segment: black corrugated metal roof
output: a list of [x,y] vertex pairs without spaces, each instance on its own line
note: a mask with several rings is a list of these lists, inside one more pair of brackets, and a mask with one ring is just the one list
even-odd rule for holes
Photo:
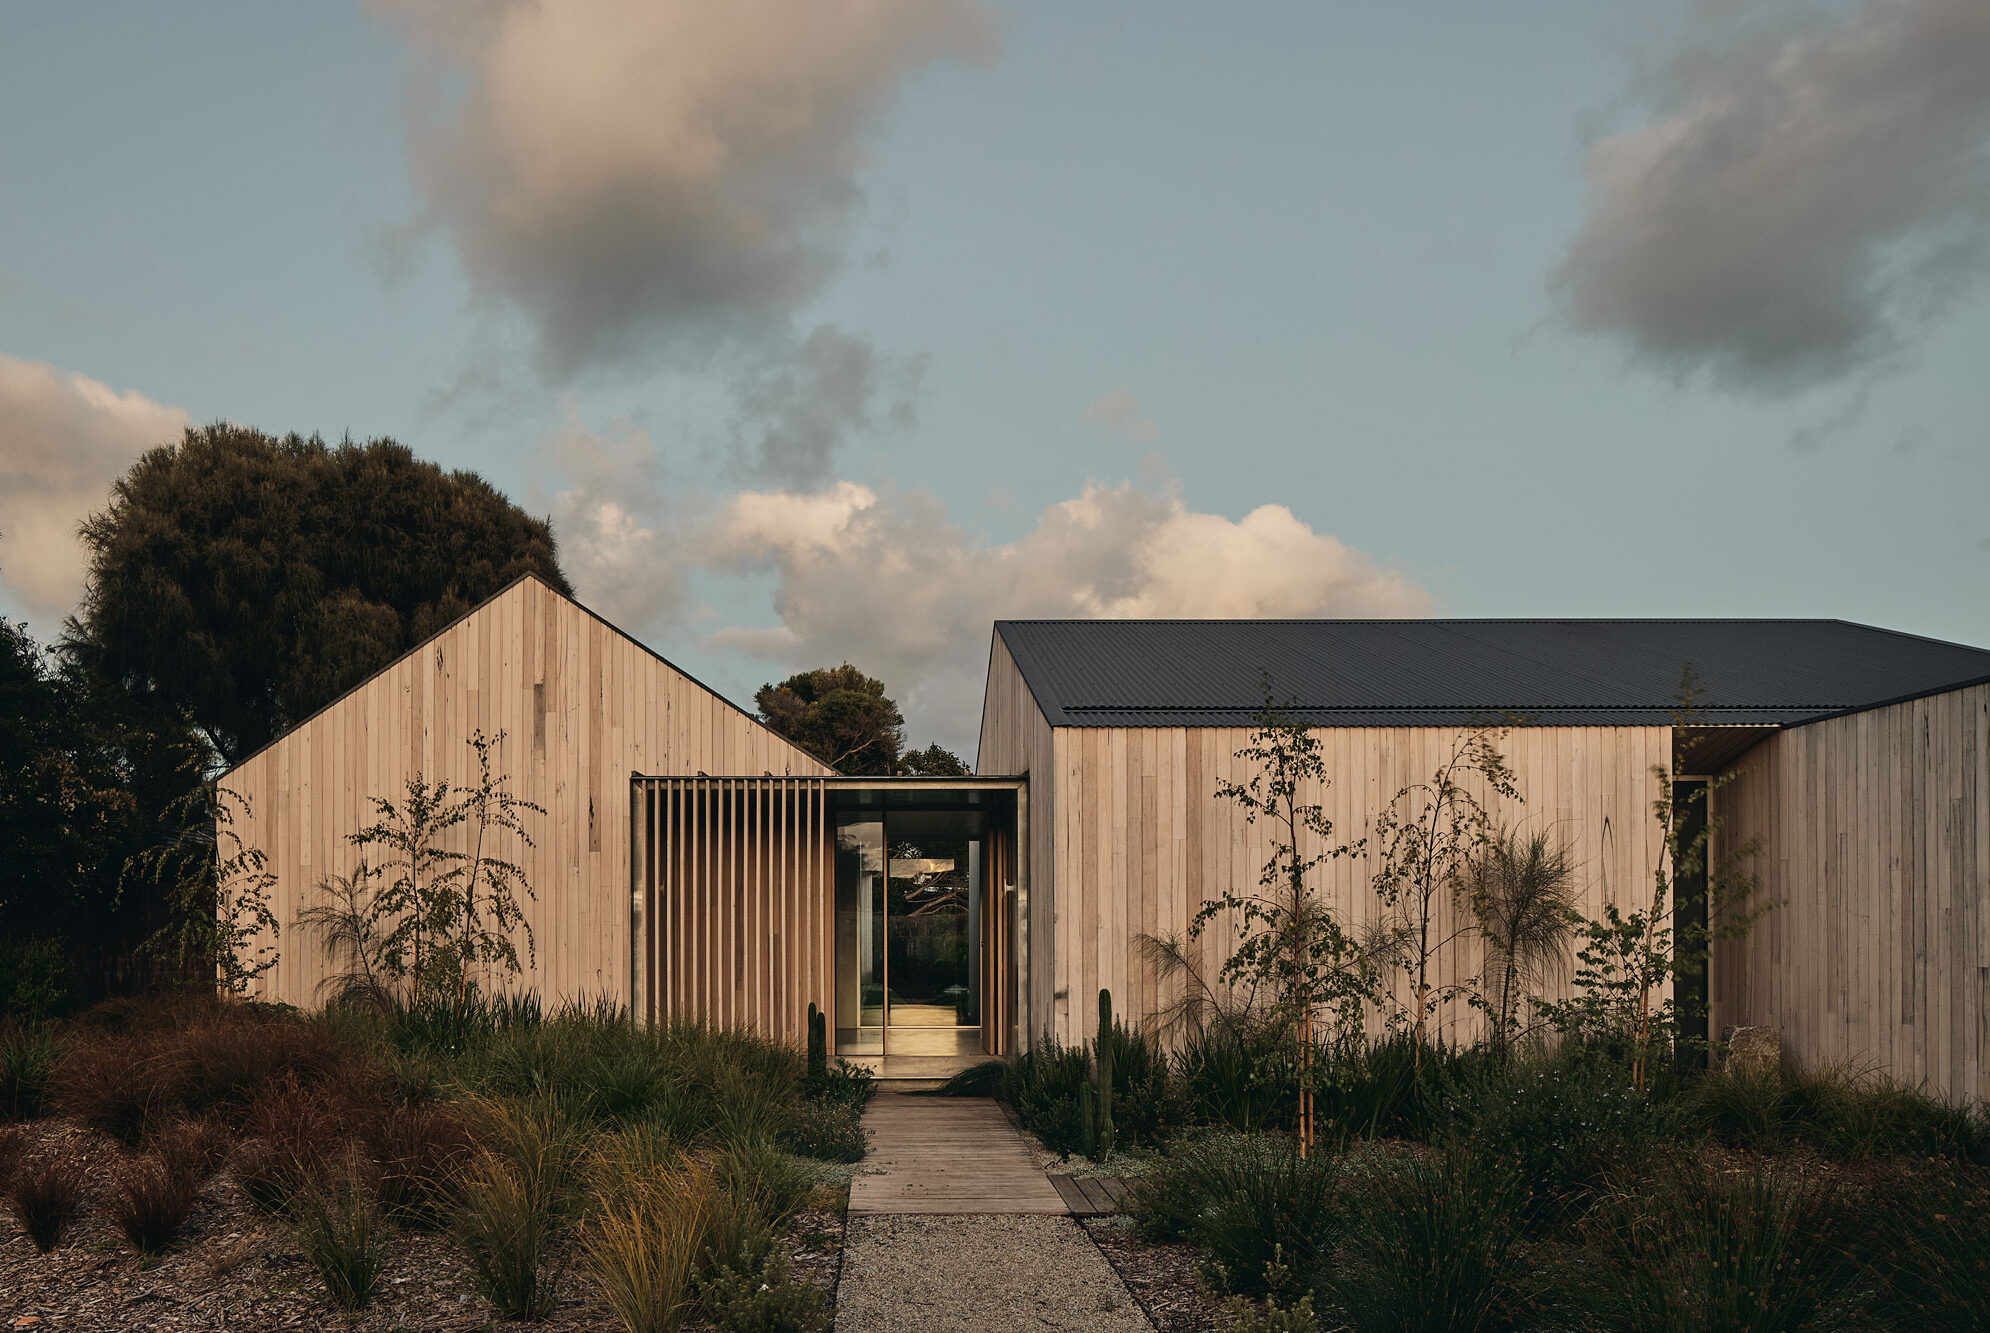
[[1834,620],[1017,620],[995,626],[1047,719],[1053,726],[1209,726],[1246,724],[1263,700],[1260,678],[1268,671],[1276,695],[1314,725],[1376,726],[1461,724],[1501,714],[1520,715],[1540,725],[1642,725],[1670,723],[1684,668],[1691,665],[1704,692],[1696,716],[1705,725],[1787,725],[1990,679],[1990,651]]

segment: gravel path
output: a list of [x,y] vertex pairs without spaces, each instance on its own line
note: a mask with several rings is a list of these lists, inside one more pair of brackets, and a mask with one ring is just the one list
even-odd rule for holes
[[1152,1327],[1090,1237],[1071,1218],[1039,1215],[865,1216],[850,1216],[835,1320],[838,1333],[1018,1333],[1052,1329],[1097,1330],[1101,1333],[1151,1333]]

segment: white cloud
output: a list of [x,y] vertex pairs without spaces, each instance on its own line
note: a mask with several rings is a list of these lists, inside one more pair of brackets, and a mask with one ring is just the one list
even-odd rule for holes
[[683,553],[663,533],[672,515],[660,485],[661,465],[649,433],[628,419],[615,419],[603,433],[588,429],[569,404],[567,423],[541,441],[541,458],[559,477],[552,499],[552,521],[561,565],[582,601],[616,623],[632,631],[673,620],[684,611],[687,593]]
[[72,611],[82,589],[88,560],[76,530],[85,516],[107,505],[111,483],[150,447],[178,442],[189,421],[184,410],[154,401],[135,391],[119,392],[94,379],[43,363],[0,355],[0,577],[28,610],[54,618]]
[[1703,4],[1694,11],[1696,37],[1651,79],[1653,117],[1639,128],[1595,143],[1587,161],[1589,213],[1552,280],[1568,317],[1578,327],[1620,338],[1637,358],[1681,380],[1702,372],[1727,389],[1780,395],[1886,367],[1980,270],[1990,249],[1990,5],[1981,0],[1868,0],[1855,10]]
[[519,0],[483,6],[451,6],[420,0],[374,0],[374,9],[405,30],[423,63],[411,158],[429,219],[447,233],[475,287],[524,313],[536,331],[544,364],[557,375],[675,347],[697,355],[729,340],[779,330],[839,267],[848,226],[863,202],[860,178],[871,134],[909,76],[939,61],[987,58],[996,46],[994,21],[976,0],[730,0],[722,5],[658,0]]
[[915,737],[932,736],[972,749],[971,725],[977,716],[992,619],[1030,616],[1121,617],[1381,616],[1427,614],[1431,598],[1416,585],[1275,505],[1261,506],[1238,520],[1190,510],[1172,488],[1158,493],[1128,485],[1088,485],[1078,497],[1047,506],[1032,530],[1011,543],[988,543],[952,520],[934,496],[916,492],[886,492],[846,482],[814,493],[747,492],[734,497],[710,539],[709,560],[735,570],[772,570],[779,629],[721,629],[714,643],[790,666],[851,661],[880,676],[905,709]]
[[1128,388],[1119,387],[1100,397],[1087,407],[1084,416],[1086,422],[1112,431],[1135,443],[1151,442],[1159,437],[1159,427],[1147,414],[1143,406]]

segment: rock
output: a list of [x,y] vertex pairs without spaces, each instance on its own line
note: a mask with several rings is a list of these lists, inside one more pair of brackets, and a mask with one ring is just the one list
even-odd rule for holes
[[1768,1026],[1734,1026],[1724,1033],[1727,1049],[1724,1066],[1730,1073],[1772,1077],[1779,1076],[1781,1067],[1781,1047],[1778,1029]]

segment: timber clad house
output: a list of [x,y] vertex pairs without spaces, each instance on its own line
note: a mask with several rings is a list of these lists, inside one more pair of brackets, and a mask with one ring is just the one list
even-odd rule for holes
[[[1467,728],[1497,720],[1522,801],[1489,800],[1496,821],[1554,830],[1573,850],[1586,914],[1648,903],[1665,842],[1651,811],[1662,781],[1708,782],[1724,848],[1752,846],[1763,914],[1742,938],[1717,944],[1702,994],[1679,998],[1717,1034],[1727,1025],[1768,1024],[1806,1065],[1849,1062],[1952,1097],[1990,1098],[1990,652],[1836,621],[1012,621],[994,625],[975,777],[841,777],[571,599],[527,575],[224,775],[220,785],[247,803],[235,831],[267,856],[283,938],[278,964],[258,982],[264,997],[309,1005],[328,974],[316,942],[291,923],[357,855],[347,838],[412,776],[474,782],[470,734],[504,732],[496,767],[544,816],[527,816],[534,845],[508,848],[537,894],[526,906],[536,948],[521,982],[551,1000],[611,996],[642,1017],[742,1024],[800,1043],[811,1002],[828,1011],[837,1053],[913,1077],[1024,1049],[1036,1035],[1089,1036],[1102,986],[1130,1018],[1156,1015],[1181,983],[1148,963],[1140,938],[1183,933],[1203,901],[1255,885],[1268,839],[1215,790],[1251,775],[1241,760],[1265,677],[1321,739],[1332,784],[1318,795],[1343,838],[1359,838],[1400,788],[1428,778]],[[1334,860],[1320,880],[1338,914],[1356,927],[1376,912],[1371,859]],[[1480,946],[1468,937],[1438,958],[1446,984],[1481,971]],[[1193,948],[1212,979],[1234,939],[1219,920]],[[1673,709],[1688,666],[1703,689],[1690,731],[1675,727]],[[1469,1038],[1476,1018],[1461,1002],[1440,1015],[1447,1034]]]

